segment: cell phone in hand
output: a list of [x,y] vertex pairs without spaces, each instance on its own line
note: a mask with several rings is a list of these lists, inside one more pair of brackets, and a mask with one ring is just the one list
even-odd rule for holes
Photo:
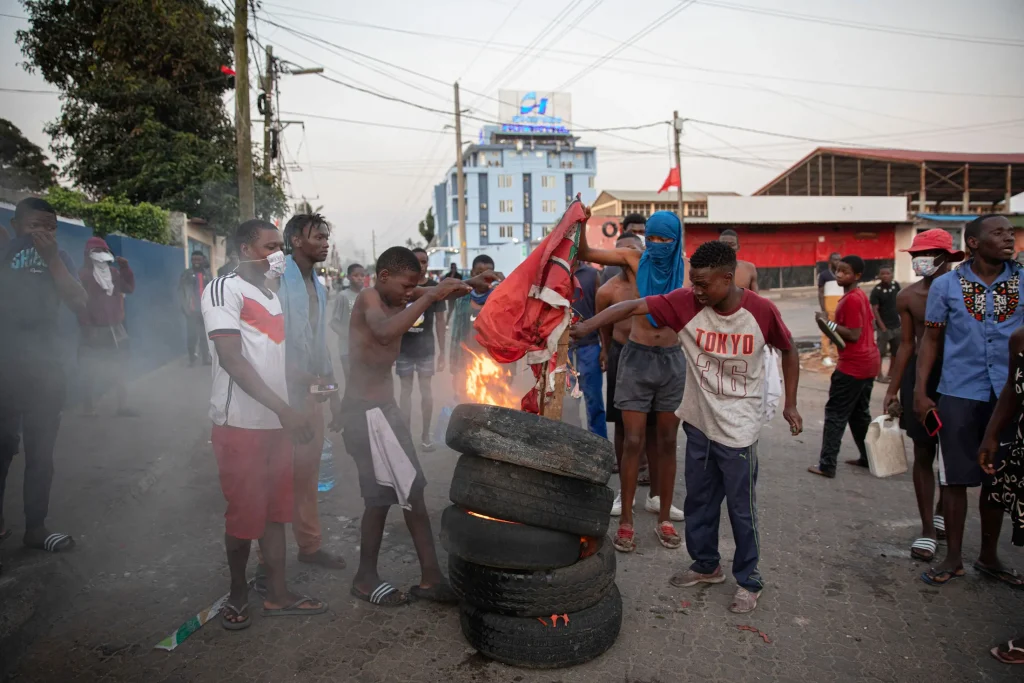
[[310,393],[314,395],[320,395],[336,393],[338,390],[338,385],[333,383],[328,384],[315,384],[310,386]]
[[925,415],[924,425],[929,436],[936,436],[942,427],[942,423],[936,410],[932,409]]

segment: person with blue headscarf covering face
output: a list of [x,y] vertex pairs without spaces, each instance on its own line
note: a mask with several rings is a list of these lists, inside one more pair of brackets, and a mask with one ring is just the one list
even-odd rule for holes
[[[614,547],[621,552],[632,552],[636,547],[633,511],[641,453],[645,448],[648,414],[656,415],[657,458],[649,459],[652,480],[658,487],[647,500],[645,509],[658,514],[657,539],[667,548],[678,549],[682,541],[672,522],[683,520],[683,512],[672,506],[676,475],[676,449],[679,418],[674,414],[681,404],[685,382],[685,361],[676,332],[667,327],[659,327],[651,317],[634,317],[629,337],[619,359],[614,406],[621,411],[625,434],[620,472],[621,490],[612,513],[621,512],[620,524],[614,540]],[[659,211],[650,216],[646,224],[646,248],[643,252],[632,248],[594,249],[587,244],[585,231],[581,231],[578,259],[628,270],[635,282],[640,297],[666,294],[681,287],[684,280],[684,264],[682,250],[682,230],[679,218],[673,212]]]

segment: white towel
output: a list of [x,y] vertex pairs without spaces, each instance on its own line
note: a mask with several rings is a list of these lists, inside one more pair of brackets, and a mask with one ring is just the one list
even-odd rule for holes
[[778,366],[779,353],[772,347],[765,345],[763,358],[764,370],[763,417],[765,423],[769,422],[777,412],[782,393],[782,381]]
[[382,486],[393,488],[400,506],[406,510],[412,510],[408,499],[417,474],[416,470],[380,408],[373,408],[366,413],[372,460],[376,482]]

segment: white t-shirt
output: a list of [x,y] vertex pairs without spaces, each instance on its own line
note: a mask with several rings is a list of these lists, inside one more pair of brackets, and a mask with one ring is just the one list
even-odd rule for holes
[[685,422],[699,429],[712,441],[734,448],[744,448],[756,442],[763,422],[766,373],[764,348],[766,344],[782,351],[791,347],[791,337],[775,304],[746,289],[736,310],[726,315],[698,303],[691,288],[681,288],[664,295],[646,297],[649,313],[659,326],[666,326],[676,331],[688,360],[686,383],[682,403],[676,414]]
[[249,283],[235,272],[214,279],[205,289],[202,298],[202,312],[207,333],[209,337],[213,368],[213,381],[210,416],[215,424],[250,429],[281,429],[281,424],[276,414],[243,391],[220,364],[213,339],[219,336],[240,335],[242,344],[242,354],[269,387],[283,400],[287,401],[285,349],[285,325],[279,298],[272,292],[263,290]]

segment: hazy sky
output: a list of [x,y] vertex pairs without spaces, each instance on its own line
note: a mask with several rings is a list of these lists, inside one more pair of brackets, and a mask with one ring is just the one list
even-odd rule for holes
[[[484,120],[497,118],[497,89],[566,90],[572,94],[573,123],[586,128],[636,126],[669,119],[676,108],[683,117],[835,142],[953,151],[1024,152],[1024,1],[1020,0],[594,0],[471,0],[399,1],[274,0],[263,2],[256,25],[260,43],[273,45],[278,56],[302,66],[323,66],[332,78],[432,108],[452,110],[452,82],[458,78],[463,88],[462,106]],[[456,155],[450,117],[366,94],[315,76],[282,76],[281,118],[305,121],[305,129],[292,125],[284,135],[291,194],[319,206],[336,227],[336,242],[347,251],[369,248],[371,230],[376,230],[378,250],[411,237],[431,201],[432,189]],[[693,123],[685,124],[683,173],[685,189],[751,192],[813,148],[815,144]],[[582,143],[598,147],[597,189],[658,189],[669,168],[669,126],[600,133],[580,132]],[[30,139],[47,148],[42,124],[58,115],[56,95],[0,93],[0,115],[12,120]],[[0,15],[0,88],[51,89],[41,78],[24,72],[13,34],[26,22]],[[320,119],[313,115],[425,129],[403,130]],[[0,0],[0,14],[25,15],[17,0]],[[475,140],[481,123],[464,119],[464,140]],[[271,21],[318,39],[303,38],[266,22]],[[706,158],[710,153],[740,161]]]

